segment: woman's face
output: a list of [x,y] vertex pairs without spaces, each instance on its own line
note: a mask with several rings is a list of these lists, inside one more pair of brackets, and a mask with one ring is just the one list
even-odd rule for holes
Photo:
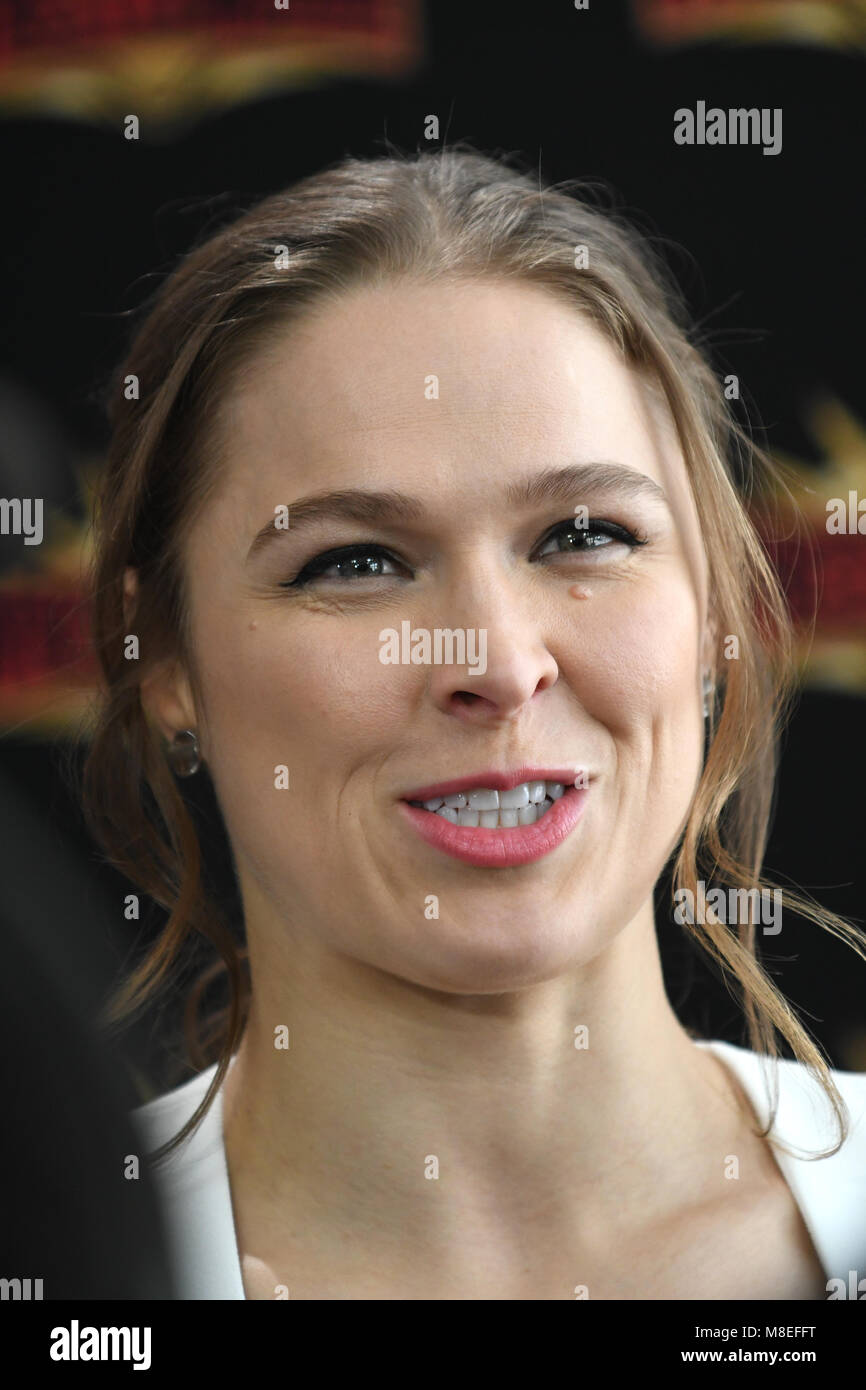
[[[461,993],[499,992],[552,977],[595,958],[646,906],[688,813],[703,753],[700,678],[705,646],[706,578],[697,518],[671,422],[644,384],[586,318],[538,287],[492,281],[362,287],[316,309],[249,365],[223,403],[225,466],[218,488],[189,536],[185,557],[193,648],[204,705],[193,712],[232,844],[251,935],[345,956],[424,986]],[[434,810],[408,809],[420,792],[465,779],[479,790],[533,780],[564,781],[574,816],[548,810],[558,832],[458,827]],[[434,657],[436,629],[464,633],[468,651],[440,646],[440,660],[404,661],[425,631]],[[352,546],[354,555],[318,563],[326,552]],[[386,663],[388,628],[398,635]]]

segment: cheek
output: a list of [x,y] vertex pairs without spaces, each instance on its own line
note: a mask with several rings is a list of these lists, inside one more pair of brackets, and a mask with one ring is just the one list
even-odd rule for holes
[[563,675],[592,722],[601,745],[601,776],[597,791],[594,846],[600,898],[628,916],[635,914],[655,883],[685,824],[698,782],[703,756],[703,724],[697,680],[700,622],[692,589],[671,577],[652,585],[636,584],[605,598],[599,585],[593,597],[580,604],[580,641],[572,641]]
[[[395,670],[412,678],[413,668],[386,667],[378,659],[381,616],[341,624],[336,616],[294,618],[259,605],[259,617],[230,620],[223,608],[218,624],[204,616],[196,631],[199,673],[206,700],[205,751],[218,802],[238,861],[267,894],[279,898],[289,877],[300,894],[311,861],[357,841],[358,798],[372,792],[371,780],[386,761],[397,729],[405,724],[412,701]],[[288,777],[278,775],[276,769],[285,767]],[[329,827],[325,843],[321,826]]]
[[271,768],[280,761],[291,770],[318,767],[318,775],[342,778],[355,753],[358,761],[388,735],[397,719],[404,719],[407,699],[393,668],[379,662],[381,615],[341,623],[338,616],[293,618],[275,608],[256,619],[240,618],[211,625],[205,617],[197,629],[198,666],[206,696],[207,725],[213,752],[220,762],[233,761],[240,772],[254,760]]
[[700,627],[696,597],[687,584],[674,578],[620,587],[605,593],[600,584],[590,598],[579,602],[575,632],[570,633],[562,673],[589,713],[617,740],[645,745],[670,728],[682,735],[700,719],[696,682]]

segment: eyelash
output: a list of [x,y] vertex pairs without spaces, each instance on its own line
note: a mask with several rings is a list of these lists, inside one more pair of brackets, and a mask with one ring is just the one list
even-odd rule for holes
[[[333,565],[360,557],[385,556],[393,563],[399,564],[383,545],[372,543],[357,543],[327,551],[315,557],[304,566],[294,580],[282,582],[281,588],[298,590],[306,587]],[[633,549],[648,544],[648,537],[638,535],[629,529],[611,521],[596,521],[583,528],[577,528],[573,519],[559,523],[550,530],[539,543],[539,550],[556,537],[566,531],[573,536],[585,537],[592,534],[602,534]],[[606,549],[606,546],[589,546],[583,544],[570,547],[574,554],[589,553],[594,549]],[[334,582],[345,584],[353,582],[345,578],[336,578]],[[390,575],[379,576],[374,575],[369,577],[394,578]],[[568,549],[553,553],[568,554]]]

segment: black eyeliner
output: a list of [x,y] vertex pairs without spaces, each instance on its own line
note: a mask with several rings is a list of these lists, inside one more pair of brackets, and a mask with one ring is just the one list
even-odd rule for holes
[[396,564],[400,563],[381,544],[373,542],[362,542],[336,548],[317,555],[303,566],[294,580],[281,582],[279,588],[302,588],[307,581],[315,578],[333,564],[343,560],[375,554],[379,557],[383,556]]
[[[548,541],[565,532],[580,534],[595,532],[607,535],[633,548],[642,547],[649,543],[649,539],[646,535],[640,536],[620,524],[605,520],[591,522],[585,527],[577,526],[573,519],[556,523],[537,544],[536,551],[544,546]],[[576,546],[575,552],[580,553]],[[569,551],[562,551],[563,555]]]
[[[310,560],[292,581],[282,581],[278,587],[286,589],[301,589],[335,563],[352,558],[375,555],[379,558],[383,556],[395,564],[402,564],[384,546],[376,542],[360,542],[326,551]],[[545,545],[548,541],[566,530],[580,534],[591,532],[602,533],[633,548],[647,545],[648,538],[638,536],[627,528],[611,521],[593,521],[586,527],[576,527],[573,519],[559,521],[537,542],[536,551]],[[579,554],[579,548],[574,546],[574,552]],[[568,555],[568,550],[559,553]],[[338,583],[347,581],[337,579]]]

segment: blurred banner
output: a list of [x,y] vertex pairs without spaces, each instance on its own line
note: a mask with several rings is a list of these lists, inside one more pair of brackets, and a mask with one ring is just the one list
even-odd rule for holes
[[404,75],[414,67],[419,54],[419,9],[414,0],[268,0],[255,7],[246,0],[86,0],[0,0],[0,107],[8,112],[32,111],[99,120],[135,115],[142,124],[174,124],[212,109],[321,80],[326,76],[374,75],[380,78]]
[[650,38],[665,43],[683,43],[716,38],[731,40],[800,41],[859,47],[866,45],[866,0],[633,0],[636,17],[641,30]]

